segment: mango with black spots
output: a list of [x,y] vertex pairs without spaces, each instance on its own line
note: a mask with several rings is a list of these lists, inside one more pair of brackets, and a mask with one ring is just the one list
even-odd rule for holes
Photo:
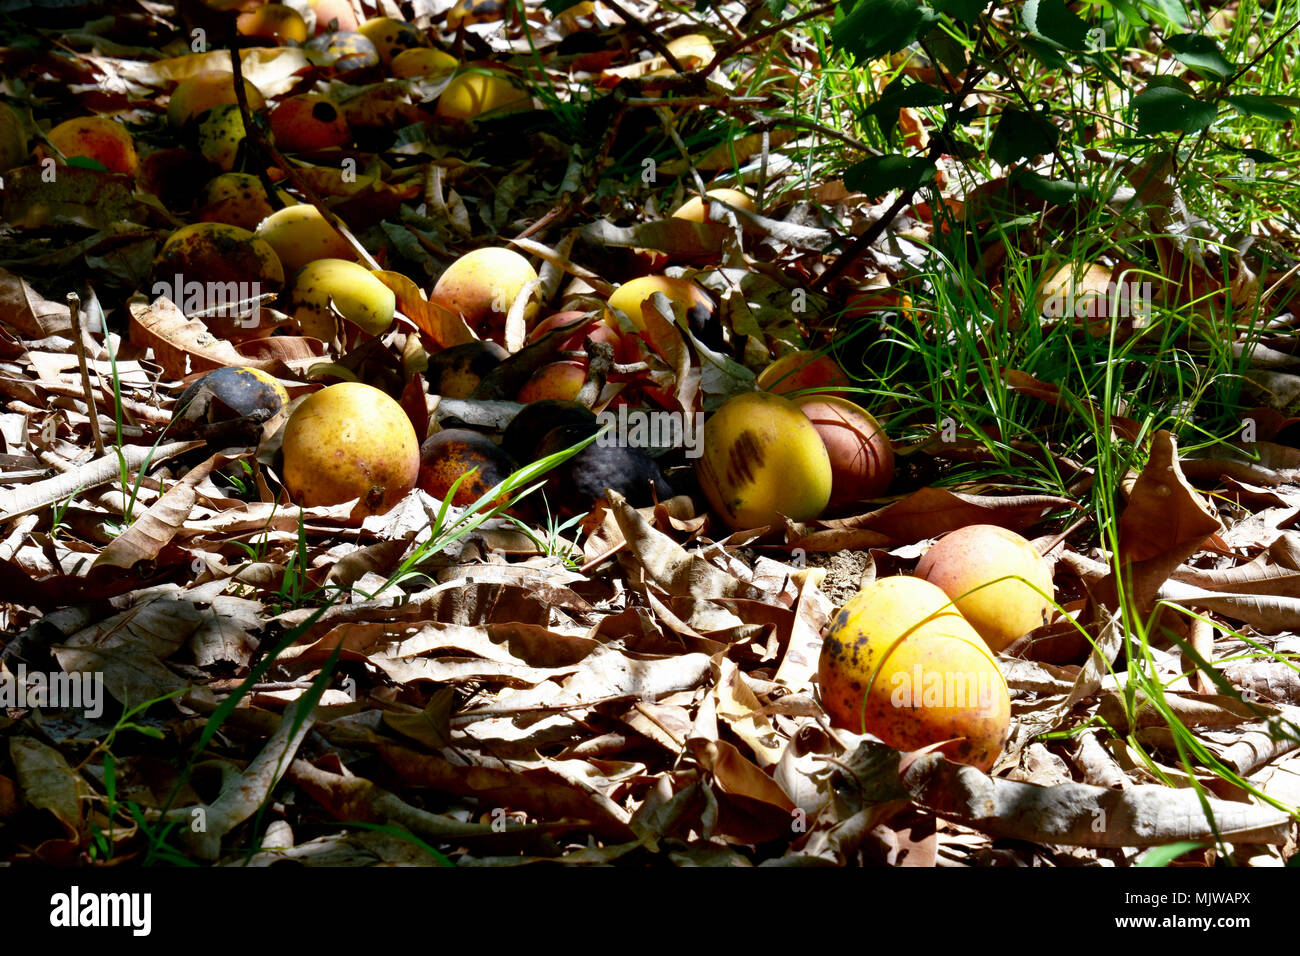
[[352,139],[351,131],[338,106],[325,96],[314,92],[283,98],[270,113],[270,126],[277,145],[288,152],[311,152],[344,146]]
[[413,425],[398,402],[381,390],[360,382],[341,382],[311,394],[294,410],[286,424],[282,442],[284,483],[293,502],[305,507],[337,505],[357,499],[348,519],[355,525],[369,515],[387,513],[416,486],[420,468],[420,449]]
[[212,164],[226,172],[233,171],[240,160],[247,134],[239,107],[233,104],[220,104],[208,110],[197,119],[194,135],[194,144],[196,151]]
[[[433,497],[445,500],[458,479],[462,479],[451,499],[451,503],[466,508],[516,471],[511,457],[483,434],[469,429],[452,428],[439,431],[428,437],[420,448],[419,487]],[[489,507],[504,505],[511,495],[503,494],[492,501]]]
[[404,50],[427,46],[424,36],[407,22],[387,17],[376,17],[365,21],[358,27],[358,31],[369,39],[374,45],[384,66],[389,66],[396,55]]
[[818,669],[821,703],[834,725],[855,733],[869,733],[898,750],[913,751],[936,743],[947,758],[989,772],[1004,747],[1010,727],[1010,696],[997,662],[982,639],[938,587],[920,579],[903,575],[877,579],[854,595],[833,618],[823,640]]
[[363,34],[354,30],[342,30],[332,33],[325,33],[313,38],[307,45],[308,49],[329,53],[337,58],[327,67],[337,73],[347,73],[379,66],[381,59],[379,53],[374,43]]
[[[202,194],[196,214],[199,220],[224,223],[252,231],[264,219],[274,211],[261,182],[256,176],[246,173],[229,172],[220,174],[209,181]],[[293,200],[281,193],[280,198],[292,204]]]
[[447,13],[445,23],[446,29],[450,32],[454,32],[465,26],[473,24],[492,22],[504,19],[507,4],[501,0],[458,0]]
[[247,366],[228,366],[213,370],[192,382],[182,393],[175,404],[170,431],[176,437],[199,435],[215,443],[233,443],[256,444],[263,424],[279,414],[289,402],[289,397],[283,385],[269,373]]
[[714,511],[734,530],[766,527],[786,517],[796,521],[809,521],[819,516],[829,503],[834,478],[828,452],[812,422],[790,400],[765,392],[744,393],[727,400],[705,423],[702,453],[695,465],[698,481]]

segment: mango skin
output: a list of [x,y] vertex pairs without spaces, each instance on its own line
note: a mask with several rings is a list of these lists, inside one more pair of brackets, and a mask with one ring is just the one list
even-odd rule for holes
[[434,115],[445,120],[469,121],[488,113],[503,114],[531,108],[531,99],[504,75],[498,72],[475,70],[459,74],[451,81],[439,96]]
[[713,509],[734,530],[764,527],[779,521],[782,514],[796,521],[814,520],[827,507],[832,489],[832,469],[826,449],[811,422],[792,402],[770,393],[758,392],[737,395],[723,404],[705,423],[702,455],[696,461],[696,475]]
[[197,214],[199,220],[224,223],[252,231],[264,219],[274,211],[261,182],[253,174],[229,172],[216,176],[206,185]]
[[[169,125],[178,131],[208,109],[221,104],[237,105],[233,74],[229,72],[208,71],[197,74],[182,81],[173,92],[168,104],[167,115]],[[247,104],[252,112],[265,108],[265,100],[258,88],[245,78],[244,85]]]
[[[481,334],[502,332],[510,308],[525,284],[539,277],[526,258],[510,249],[484,247],[459,256],[439,277],[430,295],[431,299],[460,314],[470,327]],[[525,325],[530,328],[539,312],[539,302],[535,293],[525,309]]]
[[86,116],[67,120],[53,127],[47,135],[47,140],[68,158],[82,157],[98,161],[108,172],[134,176],[138,167],[138,156],[131,135],[123,125],[107,117],[95,116]]
[[[708,208],[699,196],[692,196],[672,213],[672,217],[698,223],[712,222],[708,215]],[[747,211],[754,211],[755,205],[753,199],[746,194],[737,190],[726,188],[706,190],[706,197],[715,198]]]
[[289,152],[309,152],[344,146],[351,140],[351,132],[339,108],[325,96],[313,93],[283,98],[271,113],[269,119],[273,137],[280,148]]
[[404,50],[426,46],[424,38],[411,24],[390,17],[374,17],[360,24],[357,30],[373,43],[384,66],[389,66],[394,57]]
[[305,334],[329,343],[336,333],[336,319],[330,307],[331,301],[343,318],[374,336],[380,335],[392,325],[396,305],[394,292],[363,266],[349,260],[326,258],[307,263],[294,277],[290,299],[293,316]]
[[1004,747],[1010,728],[1010,700],[1005,680],[986,645],[939,588],[915,577],[897,576],[875,580],[848,601],[832,620],[824,638],[819,664],[822,705],[835,725],[855,733],[870,733],[897,750],[912,751],[945,740],[953,741],[938,749],[950,759],[989,772]]
[[195,144],[198,152],[211,163],[227,173],[233,171],[239,157],[240,147],[248,136],[237,104],[220,104],[210,109],[196,121]]
[[[807,389],[831,389],[851,386],[852,382],[834,359],[825,354],[808,350],[800,350],[786,355],[774,361],[759,374],[756,384],[758,388],[780,395],[785,395]],[[819,392],[822,397],[829,395],[847,398],[846,394],[836,391]]]
[[[450,488],[461,476],[471,472],[459,485],[451,501],[456,506],[467,507],[513,473],[515,466],[510,457],[487,437],[470,429],[444,429],[426,438],[420,450],[421,463],[418,482],[421,489],[435,498],[445,499]],[[492,507],[505,504],[509,499],[509,494],[503,494],[492,502]]]
[[1047,600],[1020,580],[1008,579],[966,594],[983,584],[1011,574],[1020,575],[1050,596],[1055,595],[1051,573],[1037,550],[1027,539],[998,525],[970,525],[951,532],[942,538],[923,555],[916,568],[916,576],[937,585],[953,600],[960,611],[993,651],[1000,651],[1025,634],[1044,624],[1051,607]]
[[893,480],[895,469],[892,445],[885,431],[868,412],[846,399],[815,393],[796,399],[797,406],[812,422],[827,449],[831,464],[833,480],[829,507],[837,510],[884,494]]
[[298,204],[277,211],[258,224],[256,234],[275,250],[286,270],[295,271],[318,259],[329,258],[356,260],[352,248],[342,236],[329,224],[315,207],[309,204]]
[[366,516],[385,513],[403,499],[416,485],[420,466],[420,449],[414,429],[402,407],[384,392],[361,382],[340,382],[311,395],[298,406],[287,421],[283,438],[284,482],[294,503],[307,507],[333,505],[360,498],[350,514],[350,523],[359,523]]

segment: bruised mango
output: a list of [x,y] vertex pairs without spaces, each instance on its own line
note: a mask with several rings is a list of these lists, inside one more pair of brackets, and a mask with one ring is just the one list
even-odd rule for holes
[[394,57],[391,64],[391,75],[397,78],[440,76],[453,72],[459,66],[459,61],[453,56],[440,50],[429,48],[420,48],[402,51]]
[[1024,537],[1000,526],[983,524],[963,527],[947,534],[928,550],[917,565],[916,576],[937,585],[951,598],[963,615],[994,651],[999,651],[1030,631],[1044,624],[1051,607],[1048,598],[1054,594],[1051,572],[1035,547]]
[[283,98],[270,114],[270,126],[277,145],[288,152],[308,152],[344,146],[351,140],[352,134],[339,108],[325,96],[313,93]]
[[[470,505],[514,472],[515,466],[509,456],[483,434],[467,429],[444,429],[428,437],[420,448],[419,487],[433,497],[445,500],[455,482],[464,477],[451,500],[452,504],[463,507]],[[493,501],[492,506],[503,505],[509,500],[509,494],[503,494]]]
[[219,175],[210,180],[204,190],[197,213],[199,220],[224,223],[252,231],[260,222],[274,211],[260,180],[252,174],[231,172]]
[[342,382],[313,393],[296,408],[286,424],[283,439],[284,482],[294,502],[305,507],[336,505],[358,498],[349,518],[358,524],[365,516],[387,512],[415,487],[420,468],[420,450],[414,428],[402,407],[385,392],[360,382]]
[[411,24],[390,17],[375,17],[364,22],[358,27],[358,31],[373,43],[384,65],[389,66],[396,55],[405,50],[426,46],[424,38]]
[[319,35],[308,42],[307,48],[331,54],[336,58],[328,67],[337,73],[345,73],[374,67],[380,65],[380,56],[374,44],[364,35],[358,32],[346,30]]
[[763,527],[778,521],[784,515],[796,521],[809,521],[819,516],[829,503],[833,478],[828,452],[812,423],[791,401],[769,393],[753,392],[730,398],[706,421],[702,456],[696,460],[696,472],[700,485],[713,508],[729,527],[737,530]]
[[1008,737],[1011,705],[1006,683],[989,649],[940,588],[914,577],[896,576],[874,580],[851,598],[832,620],[824,638],[819,663],[821,703],[835,725],[855,733],[870,733],[897,750],[911,751],[948,740],[940,749],[949,759],[990,771]]
[[242,147],[248,137],[238,105],[222,104],[209,109],[198,119],[194,142],[198,152],[211,163],[224,171],[233,171],[239,161]]
[[476,341],[438,351],[431,356],[425,373],[431,393],[447,398],[465,399],[471,396],[485,377],[510,355],[502,346],[490,341]]

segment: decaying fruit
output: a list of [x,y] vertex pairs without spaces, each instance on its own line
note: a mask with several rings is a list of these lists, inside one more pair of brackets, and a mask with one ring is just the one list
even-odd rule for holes
[[[470,505],[512,474],[516,467],[510,457],[487,437],[473,430],[453,428],[441,430],[429,436],[420,448],[421,463],[418,482],[421,489],[436,498],[445,499],[453,484],[463,475],[467,475],[458,487],[450,503],[464,507]],[[505,504],[510,497],[504,493],[492,502],[492,507]]]
[[969,623],[952,607],[943,591],[926,581],[907,576],[880,578],[863,588],[835,615],[825,635],[818,665],[822,704],[835,725],[855,733],[870,733],[897,750],[911,751],[948,740],[939,750],[950,759],[989,771],[1000,754],[1009,730],[1010,704],[1006,683],[991,653]]
[[526,404],[545,399],[566,400],[570,401],[576,399],[585,381],[587,367],[584,362],[573,360],[565,360],[543,365],[532,375],[518,393],[517,400],[521,403]]
[[452,72],[458,67],[459,61],[453,56],[440,50],[429,48],[422,48],[403,51],[393,58],[390,71],[395,78],[442,76]]
[[260,436],[262,425],[280,412],[290,401],[287,392],[277,379],[263,371],[245,366],[231,366],[215,369],[191,383],[177,400],[170,430],[177,438],[197,434],[210,441],[225,445],[242,443],[255,444]]
[[590,409],[576,402],[553,399],[543,399],[527,405],[517,413],[507,426],[502,437],[502,447],[517,463],[531,463],[540,457],[538,450],[547,434],[554,429],[566,426],[583,426],[582,436],[590,435],[596,430],[597,418]]
[[197,120],[194,142],[197,151],[212,164],[227,172],[234,170],[240,158],[240,152],[247,137],[246,129],[238,106],[231,104],[220,104],[207,111]]
[[359,32],[343,30],[338,32],[326,33],[314,38],[306,44],[308,48],[332,54],[336,59],[328,67],[337,73],[345,73],[374,67],[380,65],[380,56],[373,42]]
[[390,17],[375,17],[364,22],[357,29],[374,44],[383,64],[387,67],[396,55],[405,50],[425,46],[425,39],[411,24]]
[[[758,388],[780,395],[784,395],[807,389],[832,389],[852,386],[852,382],[832,357],[823,353],[802,350],[790,353],[774,361],[759,374],[756,384]],[[831,391],[818,394],[846,397],[843,393]]]
[[875,419],[862,408],[844,399],[813,394],[796,400],[797,406],[812,423],[826,447],[832,470],[832,489],[828,507],[838,509],[884,494],[892,481],[894,473],[893,449],[888,436]]
[[464,399],[470,397],[483,379],[510,354],[496,342],[482,341],[463,344],[438,351],[431,356],[425,373],[430,392],[447,398]]
[[[255,230],[258,224],[273,212],[264,187],[257,177],[251,174],[230,172],[219,175],[210,180],[204,190],[197,213],[199,220],[225,223],[249,230]],[[286,194],[281,193],[281,199],[286,199]]]
[[29,156],[28,139],[19,115],[6,104],[0,102],[0,173],[25,163]]
[[1039,313],[1048,317],[1082,325],[1093,337],[1108,333],[1112,314],[1121,319],[1131,317],[1144,309],[1146,303],[1130,294],[1130,288],[1141,289],[1135,284],[1117,282],[1111,269],[1099,263],[1066,262],[1055,269],[1040,286],[1038,294]]
[[[700,223],[709,222],[708,208],[699,196],[692,196],[672,213],[672,217]],[[726,188],[706,190],[706,197],[715,198],[747,211],[753,211],[755,207],[754,201],[746,194],[737,190]]]
[[1048,566],[1032,543],[1020,535],[999,526],[985,524],[967,526],[950,532],[928,550],[917,565],[916,576],[937,585],[952,599],[965,618],[994,651],[999,651],[1045,622],[1051,607],[1048,598],[1016,578],[998,579],[1011,575],[1022,577],[1050,597],[1054,594],[1052,577]]
[[442,119],[466,121],[475,119],[485,114],[499,115],[531,108],[531,99],[503,73],[469,63],[465,71],[453,78],[438,98],[435,114]]
[[351,245],[339,234],[313,205],[303,203],[278,210],[260,223],[255,233],[275,250],[286,270],[295,271],[317,259],[328,258],[356,260]]
[[278,146],[288,152],[309,152],[343,146],[351,140],[351,132],[346,121],[337,106],[324,95],[308,93],[284,98],[270,114],[271,130]]
[[262,337],[270,333],[261,318],[266,312],[236,305],[255,296],[279,292],[284,280],[283,269],[274,251],[248,230],[218,222],[199,222],[179,228],[166,240],[155,261],[153,273],[155,294],[166,294],[187,314],[205,312],[203,321],[211,332],[233,341]]
[[782,514],[796,521],[809,521],[820,515],[829,502],[832,486],[832,469],[826,448],[812,423],[793,402],[771,393],[755,392],[735,396],[723,404],[705,423],[703,453],[696,461],[696,472],[700,485],[713,508],[729,527],[737,530],[764,527],[780,520]]
[[293,502],[306,507],[335,505],[359,498],[350,515],[352,522],[390,510],[416,486],[420,465],[420,452],[414,428],[400,405],[380,389],[358,382],[341,382],[310,395],[294,411],[287,422],[283,438],[284,480]]
[[[167,110],[168,122],[175,129],[179,130],[208,109],[221,104],[237,105],[233,74],[229,72],[211,71],[199,73],[182,81],[172,93]],[[264,99],[257,87],[245,78],[244,89],[249,109],[255,111],[263,109],[265,105]]]
[[109,172],[134,176],[138,167],[138,157],[131,135],[122,124],[110,118],[97,116],[86,116],[65,121],[52,128],[47,135],[48,141],[70,160],[76,157],[89,159],[99,163]]
[[364,267],[349,260],[326,258],[308,263],[295,274],[292,284],[290,298],[292,314],[304,334],[329,343],[337,334],[336,319],[331,307],[346,320],[373,336],[380,335],[393,324],[396,303],[394,292]]
[[[537,281],[537,273],[523,256],[509,249],[488,247],[471,251],[456,259],[440,276],[431,293],[430,299],[461,315],[469,326],[481,335],[499,334],[504,328],[506,318],[512,305],[526,284]],[[530,327],[539,309],[538,297],[535,291],[524,312],[525,324]]]
[[458,0],[446,14],[445,27],[450,32],[454,32],[467,25],[501,20],[505,16],[506,4],[501,0]]
[[[562,516],[585,514],[606,497],[607,488],[621,494],[635,507],[648,506],[672,496],[672,491],[655,462],[643,449],[616,444],[604,445],[597,440],[549,472],[543,491],[546,508]],[[595,423],[560,426],[549,431],[534,451],[539,459],[581,443],[599,428]],[[536,506],[541,506],[542,500],[535,500]]]

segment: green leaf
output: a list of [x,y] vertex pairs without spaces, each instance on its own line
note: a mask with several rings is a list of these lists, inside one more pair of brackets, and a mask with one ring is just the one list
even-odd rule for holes
[[890,138],[899,118],[899,112],[902,108],[935,106],[945,102],[945,95],[937,88],[928,84],[917,82],[909,82],[900,76],[887,85],[880,95],[879,99],[864,110],[861,115],[862,120],[873,118],[877,121],[886,139]]
[[1175,53],[1175,59],[1200,73],[1210,73],[1224,78],[1233,72],[1233,68],[1223,55],[1218,45],[1212,38],[1197,34],[1188,33],[1166,38],[1166,43]]
[[1240,150],[1242,155],[1254,160],[1258,163],[1283,163],[1281,158],[1265,151],[1253,148],[1244,148]]
[[1295,119],[1294,115],[1290,109],[1277,103],[1270,97],[1247,94],[1225,96],[1226,102],[1242,115],[1255,116],[1276,122],[1285,122]]
[[1095,195],[1095,190],[1087,185],[1066,180],[1050,179],[1028,169],[1019,168],[1013,171],[1009,179],[1012,184],[1026,188],[1036,196],[1048,202],[1063,206],[1070,205],[1081,196]]
[[1068,67],[1069,62],[1061,53],[1056,45],[1048,41],[1030,36],[1022,36],[1019,42],[1047,67],[1054,70],[1062,70]]
[[107,172],[107,167],[98,161],[88,157],[80,156],[72,156],[67,158],[67,165],[95,171]]
[[1088,23],[1066,7],[1064,0],[1026,0],[1022,13],[1025,24],[1032,32],[1069,50],[1082,50],[1086,48],[1089,27]]
[[1139,867],[1164,867],[1186,853],[1196,849],[1204,848],[1210,844],[1189,841],[1183,841],[1152,848],[1142,855],[1135,865]]
[[1132,99],[1132,105],[1137,110],[1138,132],[1143,134],[1172,131],[1191,132],[1208,126],[1216,118],[1217,110],[1214,105],[1197,100],[1180,90],[1169,87],[1147,88]]
[[575,5],[576,0],[544,0],[542,7],[553,14],[557,15],[570,7]]
[[946,13],[957,20],[968,23],[973,23],[977,22],[982,12],[988,5],[987,0],[934,0],[934,7],[941,12]]
[[989,145],[989,156],[1004,166],[1021,159],[1034,157],[1054,150],[1059,137],[1059,131],[1040,113],[1034,113],[1014,108],[1007,108],[1002,113]]
[[930,7],[915,0],[857,0],[853,8],[833,25],[831,32],[832,45],[854,57],[859,62],[877,58],[903,49],[913,42],[922,31],[937,22],[938,16]]
[[880,157],[872,157],[849,168],[842,177],[848,189],[872,195],[880,195],[895,189],[913,191],[933,181],[936,173],[936,167],[928,160],[897,155],[888,155]]

